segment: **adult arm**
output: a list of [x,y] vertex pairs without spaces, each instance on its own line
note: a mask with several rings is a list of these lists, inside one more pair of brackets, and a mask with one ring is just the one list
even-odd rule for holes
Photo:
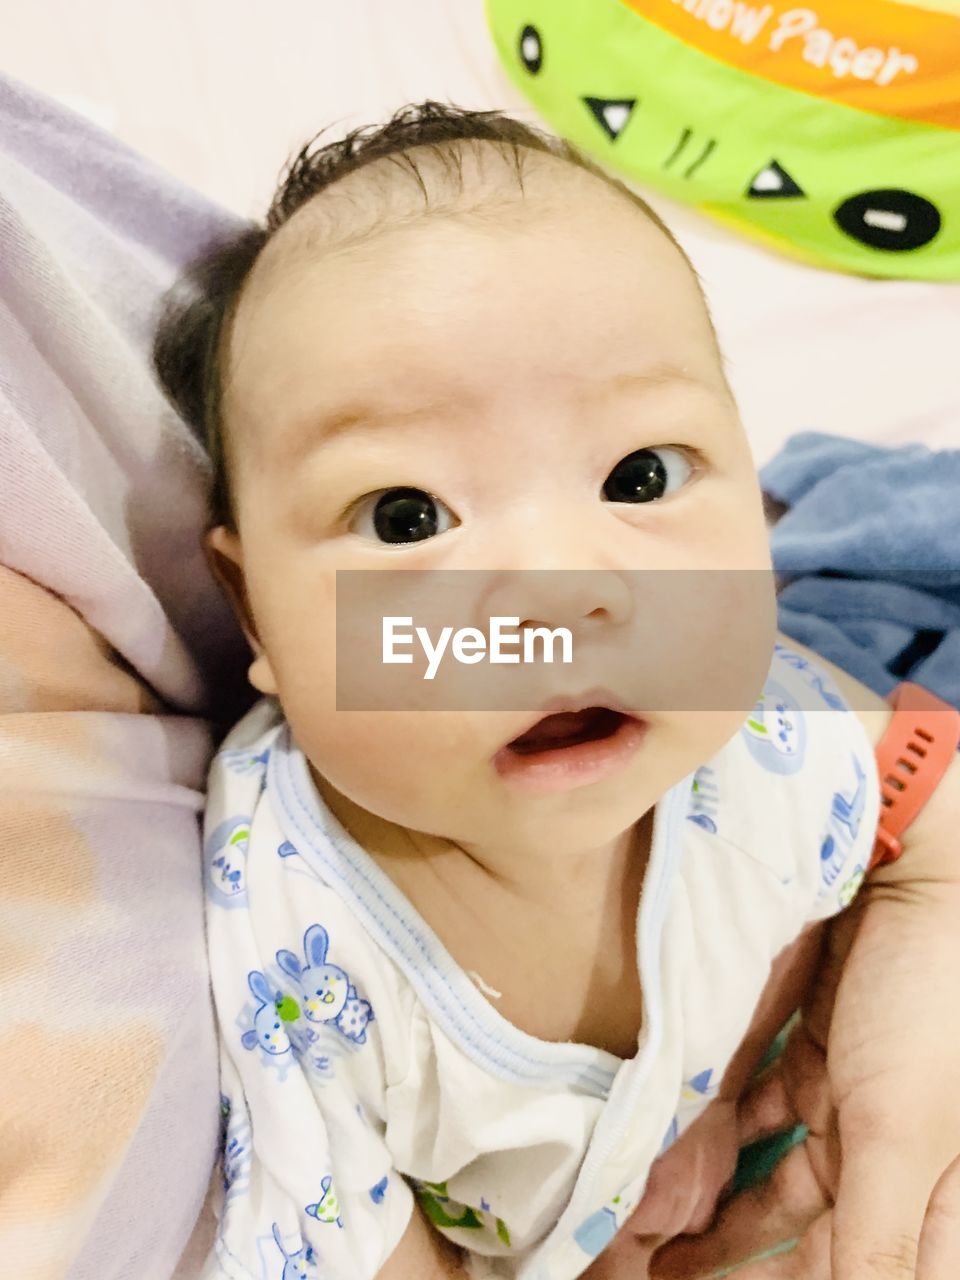
[[[816,983],[781,1064],[744,1098],[741,1108],[743,1142],[803,1122],[811,1129],[807,1140],[787,1157],[768,1183],[731,1201],[708,1234],[668,1246],[657,1257],[653,1273],[659,1277],[700,1277],[798,1237],[797,1247],[739,1270],[737,1280],[939,1280],[960,1273],[960,1063],[960,1004],[955,981],[960,968],[960,762],[957,758],[904,838],[902,858],[871,873],[854,906],[833,922]],[[847,675],[817,656],[813,660],[827,669],[876,744],[890,720],[890,707]]]

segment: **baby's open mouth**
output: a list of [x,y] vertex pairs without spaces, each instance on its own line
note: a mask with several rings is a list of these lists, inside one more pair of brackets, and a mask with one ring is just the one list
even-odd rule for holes
[[[583,699],[584,705],[577,705],[577,700],[543,716],[499,750],[493,758],[494,769],[505,784],[530,793],[543,793],[565,791],[611,778],[623,769],[643,742],[647,729],[645,722],[620,705],[607,705],[592,698],[604,694],[599,690]],[[620,701],[611,697],[611,704]]]
[[591,706],[578,711],[562,712],[545,716],[528,730],[507,744],[507,750],[518,755],[526,755],[548,751],[556,751],[593,741],[599,741],[612,737],[629,717],[619,711],[603,706]]

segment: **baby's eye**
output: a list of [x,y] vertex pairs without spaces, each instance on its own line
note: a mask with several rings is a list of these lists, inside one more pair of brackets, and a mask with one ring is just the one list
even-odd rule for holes
[[452,512],[441,501],[422,490],[410,487],[397,487],[367,495],[356,509],[350,526],[351,530],[365,537],[374,537],[385,544],[405,544],[426,540],[446,531],[457,521]]
[[603,494],[608,501],[622,503],[647,503],[661,498],[680,488],[690,476],[692,469],[690,462],[679,450],[667,447],[640,449],[628,455],[615,465],[604,485]]

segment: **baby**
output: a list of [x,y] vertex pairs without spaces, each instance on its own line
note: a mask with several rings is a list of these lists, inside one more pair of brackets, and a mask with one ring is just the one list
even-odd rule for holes
[[[850,683],[791,644],[779,643],[761,494],[698,282],[681,250],[642,201],[566,147],[506,118],[427,105],[295,160],[265,223],[213,255],[194,276],[201,293],[167,315],[158,342],[158,369],[185,415],[206,429],[216,473],[210,552],[254,650],[249,681],[264,696],[228,735],[212,768],[205,836],[209,947],[221,1036],[225,1190],[212,1275],[261,1280],[422,1280],[441,1275],[549,1280],[644,1274],[645,1254],[619,1264],[617,1229],[639,1208],[650,1241],[705,1228],[735,1165],[734,1101],[799,997],[818,941],[813,927],[852,900],[869,861],[880,808],[871,714],[848,709]],[[465,666],[436,685],[436,702],[382,702],[401,686],[378,682],[358,617],[343,629],[345,569],[370,573],[382,615],[403,616],[403,587],[458,580],[457,606],[484,631],[494,616],[567,633],[584,656],[577,671],[541,663],[526,685],[488,684],[471,703]]]

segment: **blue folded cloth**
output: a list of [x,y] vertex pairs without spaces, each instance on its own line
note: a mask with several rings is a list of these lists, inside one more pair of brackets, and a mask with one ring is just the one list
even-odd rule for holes
[[883,696],[903,679],[915,682],[960,708],[960,450],[932,451],[921,445],[887,448],[809,431],[794,436],[760,474],[763,491],[788,509],[772,530],[772,556],[780,584],[779,617],[782,631],[826,657]]

